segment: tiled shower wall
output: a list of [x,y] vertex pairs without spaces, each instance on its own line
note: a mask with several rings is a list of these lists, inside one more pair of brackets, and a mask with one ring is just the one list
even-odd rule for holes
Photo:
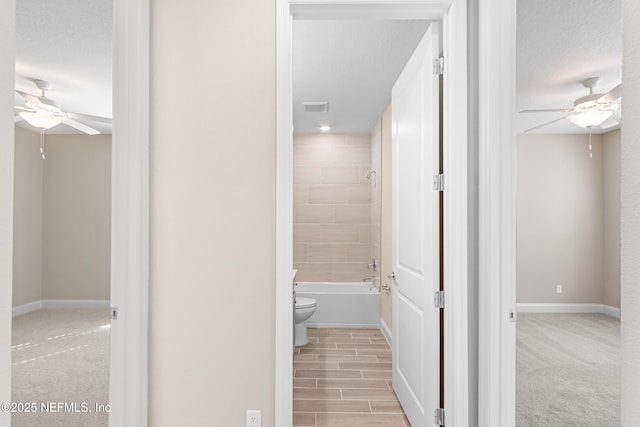
[[359,281],[373,275],[367,266],[371,261],[371,183],[364,176],[371,171],[371,135],[341,135],[322,134],[318,135],[293,135],[293,179],[294,183],[293,196],[294,221],[293,226],[294,266],[298,271],[297,281],[332,282]]

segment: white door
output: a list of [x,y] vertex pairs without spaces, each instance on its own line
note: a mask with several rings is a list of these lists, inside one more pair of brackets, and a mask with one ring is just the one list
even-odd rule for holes
[[392,142],[393,146],[392,193],[393,212],[392,219],[392,260],[395,277],[393,292],[393,346],[392,351],[393,387],[413,427],[433,425],[434,410],[440,406],[440,336],[439,309],[434,306],[434,293],[439,290],[439,193],[433,189],[433,176],[439,173],[439,77],[434,74],[433,62],[439,55],[438,25],[433,22],[392,89]]

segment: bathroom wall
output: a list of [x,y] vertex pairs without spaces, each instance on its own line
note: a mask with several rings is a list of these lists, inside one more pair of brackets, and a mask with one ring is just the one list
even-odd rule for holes
[[[517,303],[603,303],[604,254],[603,175],[603,139],[601,135],[593,135],[593,160],[588,157],[588,135],[562,135],[535,134],[531,135],[518,135],[517,220]],[[558,294],[555,287],[559,284],[563,284],[563,292]]]
[[603,135],[603,153],[604,205],[604,290],[603,303],[616,308],[620,308],[620,249],[621,245],[620,226],[620,191],[621,169],[621,129]]
[[[392,260],[392,131],[392,108],[390,103],[383,114],[381,122],[381,151],[382,155],[381,166],[381,172],[379,181],[381,189],[381,274],[381,283],[388,285],[391,289],[394,285],[393,281],[386,276],[393,271]],[[381,317],[391,331],[392,326],[392,293],[383,291],[381,294]]]
[[43,162],[39,149],[40,143],[39,134],[19,127],[15,127],[14,180],[13,269],[13,307],[41,300],[43,279],[42,271],[43,249]]
[[376,286],[380,285],[381,244],[381,178],[382,172],[381,168],[382,142],[381,140],[382,118],[375,125],[371,133],[371,170],[376,172],[371,175],[370,183],[371,199],[371,235],[370,258],[375,259],[378,266],[375,272],[373,270],[370,272],[374,279]]
[[294,221],[293,226],[294,268],[298,269],[297,281],[326,281],[330,282],[359,281],[373,274],[366,265],[371,262],[371,183],[364,177],[371,171],[371,135],[344,135],[319,134],[315,135],[294,135],[293,142],[293,199]]

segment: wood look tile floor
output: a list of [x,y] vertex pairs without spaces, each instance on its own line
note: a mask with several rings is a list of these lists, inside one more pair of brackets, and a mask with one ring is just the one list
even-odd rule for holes
[[296,348],[294,355],[293,426],[367,427],[372,426],[399,427],[411,427],[391,386],[391,350],[380,330],[374,329],[352,329],[308,328],[309,344]]

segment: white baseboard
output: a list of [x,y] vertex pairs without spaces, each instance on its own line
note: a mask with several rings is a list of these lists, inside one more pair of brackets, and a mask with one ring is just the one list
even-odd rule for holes
[[620,308],[618,308],[603,304],[603,309],[602,313],[608,316],[615,318],[620,319]]
[[380,328],[382,332],[390,347],[392,347],[392,333],[390,329],[384,320],[384,319],[380,318]]
[[333,323],[321,323],[316,322],[312,323],[307,323],[307,327],[318,328],[336,328],[340,329],[343,328],[366,329],[377,328],[380,326],[376,324],[355,324]]
[[12,317],[14,317],[25,314],[42,309],[101,309],[110,307],[110,300],[38,300],[33,302],[18,306],[12,308]]
[[522,313],[601,313],[616,318],[620,319],[620,309],[610,306],[602,304],[566,304],[544,303],[516,303],[517,312]]
[[43,300],[43,309],[95,309],[110,308],[110,300]]
[[14,317],[25,314],[42,309],[42,300],[38,300],[29,303],[17,306],[12,308],[12,317]]

